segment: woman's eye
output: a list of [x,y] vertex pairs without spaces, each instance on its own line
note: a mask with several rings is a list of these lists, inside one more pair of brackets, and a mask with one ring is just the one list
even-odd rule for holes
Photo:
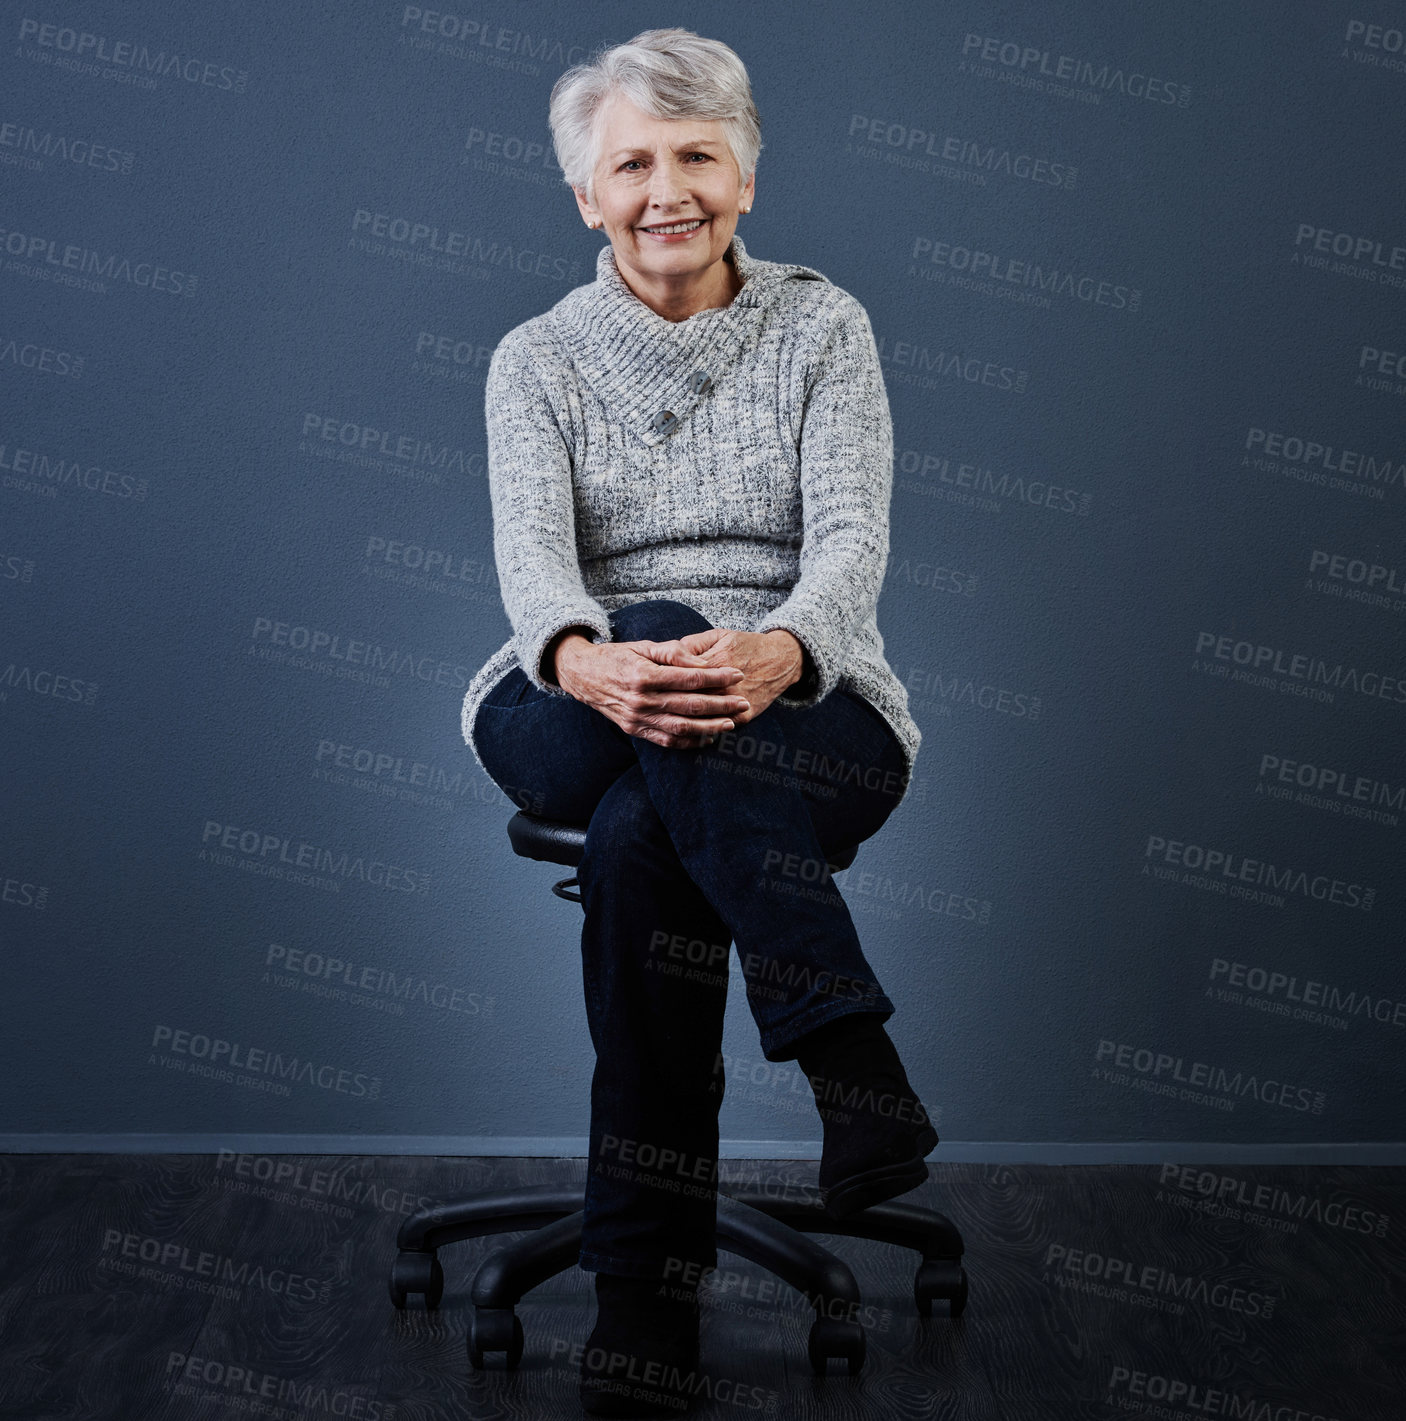
[[[710,155],[700,152],[696,152],[686,156],[691,157],[700,157],[706,160],[710,160]],[[622,171],[628,168],[642,160],[627,160],[627,162],[621,165]]]

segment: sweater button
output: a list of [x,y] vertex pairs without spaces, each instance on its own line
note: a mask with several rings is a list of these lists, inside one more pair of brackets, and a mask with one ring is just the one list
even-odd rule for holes
[[662,432],[670,430],[678,421],[674,413],[666,409],[658,412],[653,418],[652,423],[655,430]]
[[704,371],[700,369],[694,372],[692,376],[691,389],[694,394],[703,394],[712,384],[711,377]]

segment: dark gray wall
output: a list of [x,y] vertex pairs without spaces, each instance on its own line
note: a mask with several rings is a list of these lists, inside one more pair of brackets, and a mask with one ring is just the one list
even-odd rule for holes
[[[596,250],[550,156],[546,96],[565,65],[651,25],[676,22],[731,43],[749,66],[765,129],[754,210],[740,228],[754,256],[813,264],[866,305],[883,354],[897,437],[892,550],[879,624],[925,736],[914,791],[843,881],[865,944],[900,1011],[891,1025],[952,1156],[1196,1153],[1300,1157],[1331,1143],[1382,1159],[1402,1133],[1404,718],[1406,714],[1406,232],[1400,190],[1406,55],[1396,6],[1043,4],[505,5],[457,12],[371,3],[195,9],[149,1],[108,8],[36,3],[6,17],[0,59],[0,731],[6,786],[0,834],[4,1130],[12,1147],[245,1142],[551,1152],[584,1140],[590,1060],[579,986],[579,910],[549,895],[553,869],[514,859],[503,829],[513,806],[475,767],[458,731],[465,682],[509,632],[495,579],[482,421],[483,374],[499,336],[593,275]],[[737,977],[727,1023],[729,1151],[804,1152],[820,1133],[805,1084],[762,1061]]]

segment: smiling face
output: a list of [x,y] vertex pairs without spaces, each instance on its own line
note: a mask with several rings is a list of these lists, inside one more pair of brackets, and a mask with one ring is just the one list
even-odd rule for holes
[[[621,94],[612,94],[599,113],[600,155],[593,177],[594,204],[587,203],[583,191],[575,189],[579,208],[587,223],[602,223],[622,275],[635,287],[674,297],[726,277],[717,266],[732,240],[740,208],[751,206],[755,175],[749,175],[745,184],[718,120],[665,120],[646,115]],[[653,233],[647,228],[692,223],[690,229],[671,235]]]

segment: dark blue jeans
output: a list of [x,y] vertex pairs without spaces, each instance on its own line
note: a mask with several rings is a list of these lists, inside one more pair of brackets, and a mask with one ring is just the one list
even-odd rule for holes
[[[793,1060],[797,1040],[826,1021],[857,1010],[890,1017],[894,1010],[865,959],[848,907],[830,880],[825,857],[867,839],[881,827],[901,796],[906,768],[900,744],[884,718],[861,697],[840,688],[806,709],[777,705],[699,749],[665,747],[627,734],[605,715],[571,697],[546,694],[516,667],[491,690],[474,719],[474,740],[491,778],[533,813],[588,825],[578,874],[585,913],[582,946],[586,1014],[596,1058],[591,1094],[590,1150],[580,1267],[655,1278],[668,1263],[715,1267],[718,1116],[723,1094],[721,1047],[731,943],[736,941],[751,1010],[767,1061]],[[710,627],[700,612],[676,600],[656,597],[610,613],[614,641],[671,640]]]

